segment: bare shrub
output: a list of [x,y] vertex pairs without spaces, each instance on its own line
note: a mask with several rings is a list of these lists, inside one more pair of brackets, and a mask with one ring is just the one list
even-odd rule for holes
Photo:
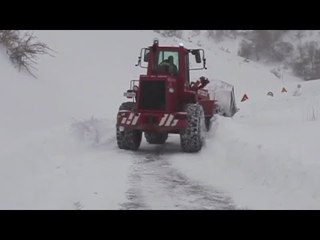
[[37,64],[38,56],[47,54],[53,57],[54,56],[50,53],[55,51],[48,47],[48,45],[42,42],[38,41],[36,37],[31,33],[27,32],[21,36],[19,31],[15,30],[0,30],[0,42],[6,49],[11,61],[19,70],[24,69],[31,75],[36,78],[33,71],[38,69],[34,66]]

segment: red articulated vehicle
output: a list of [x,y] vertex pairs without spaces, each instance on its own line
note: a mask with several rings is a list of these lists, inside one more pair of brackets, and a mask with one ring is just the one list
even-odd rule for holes
[[[117,116],[116,130],[118,147],[122,149],[136,151],[139,149],[143,133],[148,143],[153,144],[163,144],[167,139],[169,134],[180,134],[181,146],[183,152],[196,152],[200,151],[204,143],[204,131],[209,131],[211,123],[211,119],[215,112],[215,100],[210,100],[209,91],[203,88],[210,82],[207,78],[201,77],[195,82],[190,82],[190,70],[197,70],[206,69],[206,61],[203,49],[187,49],[180,44],[178,47],[160,46],[158,40],[154,40],[153,45],[147,48],[142,48],[140,54],[137,66],[148,69],[146,75],[140,75],[139,80],[132,80],[129,89],[124,95],[133,101],[121,103]],[[189,57],[194,57],[196,64],[201,65],[197,68],[189,68]]]

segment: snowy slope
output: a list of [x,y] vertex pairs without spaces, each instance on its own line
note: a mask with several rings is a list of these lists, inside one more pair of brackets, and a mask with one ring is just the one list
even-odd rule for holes
[[[234,52],[235,47],[229,42],[214,44],[206,39],[205,35],[193,36],[186,32],[183,39],[165,39],[151,31],[35,31],[36,35],[57,52],[54,58],[42,56],[38,66],[37,79],[16,71],[9,62],[3,48],[0,57],[0,123],[1,127],[0,144],[0,209],[119,209],[124,207],[129,198],[133,196],[141,202],[140,208],[158,209],[194,209],[206,205],[209,201],[199,201],[200,193],[188,196],[185,192],[201,188],[216,189],[230,197],[236,208],[261,209],[320,209],[320,192],[318,187],[320,167],[317,154],[320,110],[320,87],[318,81],[304,82],[284,72],[282,80],[270,72],[271,68],[252,62],[246,62]],[[129,82],[145,70],[135,67],[140,48],[149,46],[155,37],[159,38],[161,44],[177,45],[181,41],[187,48],[202,47],[206,50],[208,71],[191,73],[195,79],[203,75],[212,80],[217,79],[234,85],[237,103],[240,110],[233,118],[217,117],[204,149],[198,154],[185,154],[180,152],[178,136],[170,136],[168,143],[161,147],[147,145],[143,139],[140,153],[135,154],[117,149],[115,138],[115,118],[118,107],[125,99],[122,94],[129,87]],[[175,185],[169,180],[184,181],[174,196],[171,189]],[[302,95],[297,98],[292,96],[298,82],[302,84]],[[249,101],[240,102],[243,94],[248,94]],[[274,91],[273,99],[265,94],[270,91]],[[280,93],[283,87],[287,89],[288,93]],[[158,161],[140,161],[153,158]],[[139,208],[135,204],[129,208]]]
[[219,118],[216,124],[216,131],[212,132],[206,148],[200,155],[200,162],[195,163],[194,158],[186,155],[183,159],[176,159],[177,167],[196,179],[228,191],[236,202],[245,208],[262,209],[319,209],[318,174],[320,170],[318,153],[319,123],[320,98],[319,97],[302,97],[298,99],[290,96],[277,99],[269,99],[258,103],[246,102],[247,106],[243,107],[244,103],[239,105],[242,110],[232,119],[225,119]]

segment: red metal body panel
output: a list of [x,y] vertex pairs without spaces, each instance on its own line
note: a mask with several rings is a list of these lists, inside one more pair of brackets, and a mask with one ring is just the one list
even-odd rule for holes
[[204,112],[205,117],[212,117],[214,114],[214,108],[215,104],[213,103],[216,101],[212,100],[201,100],[200,99],[199,104],[202,105]]

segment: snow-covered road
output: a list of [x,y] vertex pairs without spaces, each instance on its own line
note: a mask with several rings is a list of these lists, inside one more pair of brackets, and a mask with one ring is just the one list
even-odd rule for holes
[[178,140],[173,137],[165,145],[150,145],[144,144],[139,152],[133,155],[133,164],[129,178],[129,188],[127,192],[128,202],[122,204],[122,209],[183,209],[187,210],[196,209],[200,210],[211,209],[219,210],[228,209],[235,209],[233,202],[227,195],[211,187],[192,180],[184,175],[171,165],[171,156],[181,154],[181,148]]

